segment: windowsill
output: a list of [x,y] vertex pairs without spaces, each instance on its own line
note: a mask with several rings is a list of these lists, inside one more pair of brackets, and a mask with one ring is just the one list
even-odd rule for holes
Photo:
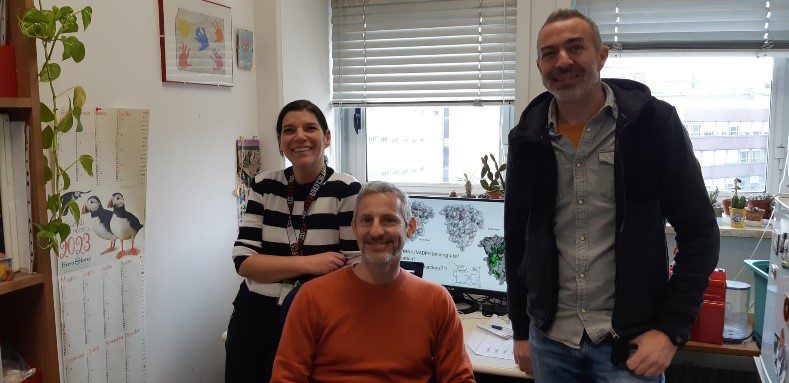
[[[773,232],[772,231],[772,225],[767,225],[768,220],[764,219],[756,226],[751,226],[752,221],[746,221],[746,225],[744,229],[730,227],[730,218],[726,216],[717,218],[718,224],[720,231],[721,237],[757,238],[766,238],[767,240],[771,240]],[[667,234],[675,234],[674,228],[669,224],[667,222],[665,232]]]

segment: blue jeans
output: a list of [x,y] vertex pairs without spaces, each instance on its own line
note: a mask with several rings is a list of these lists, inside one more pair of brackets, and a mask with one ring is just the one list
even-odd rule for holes
[[612,349],[611,342],[605,341],[595,344],[584,334],[579,349],[573,348],[551,339],[531,325],[530,330],[529,341],[534,380],[538,383],[549,382],[608,382],[615,383],[638,382],[649,382],[664,383],[664,376],[652,378],[637,375],[627,370],[618,369],[610,361]]

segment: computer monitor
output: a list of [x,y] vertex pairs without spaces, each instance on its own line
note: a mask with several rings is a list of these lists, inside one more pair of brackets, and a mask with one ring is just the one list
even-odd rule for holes
[[402,261],[424,262],[423,278],[442,284],[455,296],[465,293],[479,294],[494,297],[505,297],[506,289],[503,230],[504,208],[503,200],[475,199],[440,197],[411,196],[412,210],[417,221],[418,228],[414,236],[405,243],[402,256]]

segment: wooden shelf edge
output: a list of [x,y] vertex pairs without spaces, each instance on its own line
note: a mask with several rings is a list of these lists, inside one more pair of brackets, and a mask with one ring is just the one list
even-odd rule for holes
[[22,108],[32,108],[33,104],[32,98],[26,97],[28,98],[16,98],[0,97],[0,108],[13,108],[17,109]]
[[759,356],[761,352],[758,346],[754,341],[750,339],[740,344],[727,344],[725,343],[721,345],[690,341],[685,344],[680,350],[687,351],[700,352],[712,354],[739,356]]
[[43,274],[37,273],[32,273],[18,272],[14,274],[14,280],[7,282],[0,282],[0,295],[9,293],[32,286],[39,285],[44,283],[44,278]]

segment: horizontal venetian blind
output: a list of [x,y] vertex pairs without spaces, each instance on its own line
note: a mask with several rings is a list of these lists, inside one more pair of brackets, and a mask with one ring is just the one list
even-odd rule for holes
[[510,101],[514,100],[515,68],[516,0],[443,0],[439,1],[391,0],[332,0],[332,103],[349,105],[394,103],[445,102],[477,103]]
[[[608,44],[613,43],[617,24],[616,8],[619,7],[618,39],[625,49],[760,49],[765,42],[767,15],[767,0],[669,0],[665,1],[643,0],[574,0],[575,8],[588,16],[598,24],[603,40]],[[770,2],[769,37],[775,48],[789,48],[789,0],[774,0]]]

